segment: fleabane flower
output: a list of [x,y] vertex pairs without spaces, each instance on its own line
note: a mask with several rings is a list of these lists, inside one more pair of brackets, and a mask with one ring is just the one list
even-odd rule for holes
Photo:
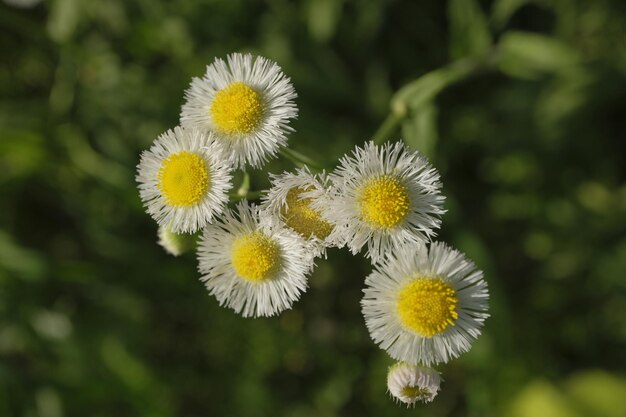
[[422,364],[427,365],[445,362],[469,350],[473,341],[480,335],[484,320],[488,317],[488,290],[481,271],[461,253],[435,241],[428,250],[425,245],[412,245],[398,250],[375,268],[365,281],[366,286],[361,304],[366,325],[373,340],[394,359],[412,364]]
[[378,146],[369,141],[362,147],[356,147],[351,156],[344,156],[340,161],[340,165],[328,176],[333,185],[329,194],[329,199],[314,206],[321,210],[325,218],[336,226],[330,239],[344,242],[354,255],[367,245],[367,256],[375,263],[380,261],[384,254],[392,252],[405,245],[412,245],[427,241],[435,234],[434,230],[440,226],[439,216],[444,212],[442,207],[444,198],[440,193],[441,186],[438,173],[418,152],[409,150],[400,142]]
[[425,367],[399,362],[389,368],[387,376],[387,388],[392,397],[398,401],[408,405],[413,405],[417,402],[431,402],[437,394],[442,380],[438,372],[433,369]]
[[300,235],[308,244],[315,256],[320,256],[331,243],[327,238],[333,230],[333,225],[322,217],[320,211],[312,207],[313,201],[323,198],[327,191],[328,185],[325,172],[314,176],[306,167],[298,170],[294,173],[285,172],[279,175],[271,175],[271,187],[264,197],[261,208],[268,213],[267,219],[277,220]]
[[283,227],[267,226],[260,220],[261,212],[257,206],[251,205],[244,201],[237,205],[236,211],[229,211],[217,222],[206,227],[198,248],[199,270],[202,275],[201,279],[211,294],[215,296],[220,304],[230,308],[246,317],[273,316],[290,307],[307,288],[307,276],[312,268],[313,258],[301,237],[294,232]]
[[286,134],[293,130],[289,125],[290,120],[296,117],[298,112],[294,100],[297,96],[290,80],[275,63],[263,57],[254,57],[249,54],[234,53],[227,56],[227,60],[217,59],[207,67],[206,74],[201,78],[193,78],[190,86],[185,93],[186,102],[182,106],[180,121],[183,126],[195,127],[201,130],[214,132],[232,157],[236,167],[244,169],[245,165],[260,167],[282,147],[287,143]]
[[221,145],[215,141],[211,133],[205,134],[195,129],[185,129],[177,127],[160,135],[149,150],[142,152],[136,177],[141,198],[148,213],[156,220],[159,225],[168,227],[172,233],[194,233],[212,221],[214,217],[222,212],[229,198],[227,193],[231,186],[231,165]]

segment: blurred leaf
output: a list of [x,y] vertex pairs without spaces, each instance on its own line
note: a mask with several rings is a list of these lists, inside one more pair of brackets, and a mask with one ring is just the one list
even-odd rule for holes
[[497,0],[492,7],[491,20],[496,29],[500,29],[504,27],[508,21],[517,11],[519,8],[534,0]]
[[23,247],[16,243],[11,236],[0,229],[0,266],[17,274],[18,277],[33,280],[37,280],[43,277],[45,270],[45,261],[39,253]]
[[58,126],[58,135],[60,142],[64,144],[68,153],[70,160],[82,171],[102,181],[121,188],[124,186],[126,179],[132,178],[128,168],[119,164],[112,160],[106,158],[94,150],[84,136],[84,134],[74,125],[67,124]]
[[499,219],[527,219],[537,214],[541,206],[541,202],[535,193],[528,193],[524,194],[520,193],[500,192],[499,193],[492,195],[488,202],[491,211],[494,216]]
[[539,180],[540,176],[540,169],[539,169],[536,156],[529,152],[521,152],[512,153],[495,158],[485,159],[481,165],[481,173],[485,181],[492,183],[507,184],[511,185],[520,184],[532,184]]
[[38,390],[36,394],[35,401],[37,408],[37,415],[40,417],[61,417],[65,414],[63,412],[62,401],[57,391],[49,387],[45,387]]
[[579,404],[585,415],[597,417],[623,417],[626,412],[626,380],[613,375],[605,371],[599,370],[591,370],[579,373],[569,378],[566,382],[565,387],[566,391],[575,403]]
[[579,185],[577,192],[579,203],[588,210],[593,211],[599,214],[607,214],[614,206],[614,200],[615,194],[609,191],[605,185],[594,181],[587,181]]
[[569,71],[565,74],[560,74],[552,80],[550,84],[543,92],[536,106],[535,117],[537,125],[541,127],[549,137],[555,137],[568,127],[567,118],[570,117],[585,104],[592,81],[590,76],[586,70],[578,68]]
[[533,232],[529,234],[524,243],[526,253],[529,257],[540,260],[546,260],[551,253],[551,252],[554,245],[552,237],[548,234],[540,232]]
[[138,357],[137,358],[130,353],[120,341],[112,337],[109,337],[102,341],[100,352],[104,363],[128,388],[134,391],[139,391],[150,385],[152,378],[149,371]]
[[69,40],[77,27],[80,16],[79,10],[80,4],[80,0],[55,0],[51,2],[51,8],[49,16],[47,29],[50,36],[53,40],[59,43],[63,43]]
[[396,92],[391,102],[392,108],[401,108],[407,105],[413,109],[418,109],[423,105],[432,100],[445,88],[453,83],[462,79],[474,72],[479,65],[476,61],[462,60],[445,67],[430,72],[418,78],[414,81],[406,85]]
[[492,42],[486,19],[478,3],[474,0],[450,0],[448,4],[448,12],[450,28],[450,54],[453,59],[459,59],[468,56],[482,56],[488,52]]
[[531,383],[522,390],[513,401],[510,408],[510,412],[505,415],[512,417],[535,417],[539,416],[560,417],[583,417],[576,412],[564,396],[551,384],[547,381],[539,380]]
[[341,15],[343,1],[339,0],[312,0],[308,2],[308,26],[311,37],[319,42],[325,42],[332,38],[336,30],[337,25]]
[[503,35],[498,47],[500,55],[499,63],[501,70],[512,77],[529,78],[535,78],[545,73],[570,71],[578,65],[578,54],[567,45],[556,39],[549,37],[532,33],[515,31],[509,31]]
[[0,183],[21,177],[25,177],[33,174],[46,168],[46,151],[43,137],[37,132],[26,130],[20,130],[16,131],[1,131],[2,139],[0,143]]
[[60,55],[60,59],[55,72],[54,82],[50,91],[49,100],[51,110],[58,114],[66,114],[71,108],[75,98],[76,90],[76,80],[77,70],[74,64],[72,54],[68,52],[61,51]]
[[402,124],[402,137],[406,144],[419,151],[431,160],[433,159],[438,138],[437,122],[438,118],[438,107],[433,103],[427,103],[414,111],[412,116],[406,119]]
[[53,340],[59,340],[64,339],[72,333],[73,327],[71,322],[67,315],[59,312],[41,309],[35,312],[31,320],[33,328],[43,337]]

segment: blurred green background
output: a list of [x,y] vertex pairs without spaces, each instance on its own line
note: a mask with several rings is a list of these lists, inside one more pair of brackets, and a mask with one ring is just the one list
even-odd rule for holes
[[[626,417],[626,2],[619,0],[286,1],[2,0],[0,8],[0,416],[72,416],[401,416]],[[310,278],[310,289],[292,310],[272,319],[244,319],[217,305],[200,284],[193,254],[173,259],[156,244],[156,225],[142,209],[133,176],[139,155],[161,132],[176,125],[185,87],[215,58],[234,51],[249,51],[277,61],[295,84],[300,112],[289,146],[319,160],[330,170],[339,156],[373,136],[393,108],[382,135],[403,139],[427,154],[442,174],[447,211],[439,237],[464,251],[484,270],[490,289],[492,315],[470,353],[439,368],[445,379],[440,396],[431,404],[409,409],[395,405],[386,393],[385,373],[392,360],[369,339],[359,308],[364,278],[372,268],[364,259],[333,249]],[[278,159],[253,175],[253,189],[267,187],[267,173],[294,168],[288,160]]]

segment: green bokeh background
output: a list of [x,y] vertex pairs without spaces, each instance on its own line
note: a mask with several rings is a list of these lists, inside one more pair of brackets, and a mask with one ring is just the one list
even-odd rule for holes
[[[115,0],[2,0],[0,14],[0,416],[187,416],[409,416],[626,417],[626,3],[620,0],[287,1]],[[156,243],[156,225],[142,209],[133,176],[139,155],[162,131],[175,126],[190,77],[202,75],[206,64],[233,51],[247,51],[274,59],[294,81],[300,112],[289,145],[332,169],[338,157],[373,136],[392,108],[404,117],[386,134],[426,153],[442,175],[447,207],[439,237],[465,252],[483,269],[490,287],[492,316],[470,352],[438,368],[446,379],[437,400],[411,409],[395,405],[386,393],[385,376],[391,361],[369,338],[359,307],[364,278],[372,268],[364,259],[333,249],[311,277],[309,290],[290,311],[271,319],[244,319],[219,306],[200,283],[193,254],[171,258]],[[267,173],[293,169],[291,161],[279,158],[252,174],[252,189],[267,187]]]

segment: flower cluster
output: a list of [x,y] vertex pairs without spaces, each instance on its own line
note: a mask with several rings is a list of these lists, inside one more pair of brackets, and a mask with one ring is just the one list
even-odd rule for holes
[[365,282],[362,310],[371,338],[398,363],[388,370],[388,390],[394,398],[407,404],[431,401],[437,394],[441,379],[438,372],[428,367],[445,362],[469,350],[473,341],[478,337],[487,314],[488,290],[482,274],[466,256],[442,243],[432,241],[441,223],[444,202],[439,174],[422,155],[399,142],[380,145],[368,142],[341,158],[334,171],[313,173],[305,166],[295,171],[270,176],[271,185],[257,205],[244,200],[228,208],[234,169],[259,168],[287,144],[287,134],[293,130],[288,123],[297,116],[296,93],[290,81],[276,64],[262,57],[234,54],[210,64],[203,78],[193,78],[181,111],[180,126],[159,136],[150,149],[142,153],[137,176],[140,196],[147,210],[159,225],[159,243],[174,256],[193,246],[188,234],[201,233],[197,249],[200,279],[219,303],[246,317],[274,316],[289,308],[304,294],[317,257],[324,256],[328,247],[347,248],[353,255],[363,251],[374,267]]

